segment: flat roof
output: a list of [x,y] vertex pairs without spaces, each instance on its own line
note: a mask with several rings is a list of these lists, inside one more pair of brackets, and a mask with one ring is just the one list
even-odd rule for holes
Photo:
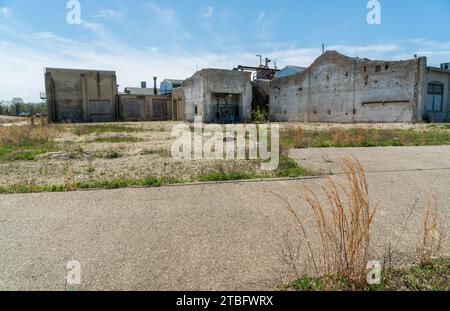
[[62,72],[66,71],[77,72],[88,72],[90,73],[95,72],[99,72],[109,74],[114,74],[115,76],[116,72],[115,71],[107,70],[88,69],[84,69],[68,68],[62,68],[46,67],[46,72]]
[[427,70],[431,71],[443,73],[450,74],[450,70],[440,69],[442,68],[436,67],[431,66],[427,68],[429,69]]

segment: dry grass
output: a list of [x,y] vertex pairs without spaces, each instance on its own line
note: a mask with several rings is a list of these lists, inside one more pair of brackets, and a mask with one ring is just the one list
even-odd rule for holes
[[44,125],[36,126],[32,125],[22,126],[0,127],[0,162],[5,162],[23,160],[29,161],[37,159],[35,156],[55,150],[54,142],[52,139],[54,131],[52,127]]
[[47,142],[52,138],[53,129],[49,126],[45,125],[35,126],[32,125],[28,126],[18,126],[4,127],[0,127],[0,147],[8,145],[31,145],[37,142]]
[[305,131],[302,129],[304,128],[299,128],[298,130],[293,132],[293,143],[296,148],[302,148],[306,147],[305,142]]
[[425,266],[431,264],[432,261],[438,257],[442,249],[446,236],[446,232],[442,223],[440,219],[440,215],[437,208],[436,198],[434,196],[430,196],[426,205],[423,223],[423,233],[422,240],[419,247],[419,255],[420,265]]
[[305,129],[301,127],[296,129],[287,130],[281,131],[281,139],[282,145],[297,148],[317,148],[340,147],[364,147],[387,146],[415,146],[450,145],[450,133],[447,129],[441,128],[427,128],[423,130],[407,129],[399,129],[353,128],[344,128],[336,127],[321,129]]
[[[369,260],[370,238],[370,231],[374,216],[378,208],[378,204],[371,205],[369,199],[368,185],[366,179],[364,170],[359,161],[354,158],[348,157],[343,159],[343,166],[348,184],[347,187],[328,178],[327,184],[322,187],[323,201],[311,189],[306,189],[307,193],[304,198],[313,212],[313,232],[309,231],[297,211],[288,200],[278,194],[272,193],[283,199],[289,212],[296,220],[299,225],[300,233],[306,241],[313,264],[317,274],[324,276],[329,280],[328,287],[333,288],[335,283],[345,278],[351,289],[356,290],[365,286],[367,277],[367,264]],[[311,239],[312,234],[318,234],[320,242],[320,248],[317,252],[313,249]]]

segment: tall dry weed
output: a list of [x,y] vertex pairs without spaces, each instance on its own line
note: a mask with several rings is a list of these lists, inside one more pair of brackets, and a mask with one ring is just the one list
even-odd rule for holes
[[419,248],[419,256],[420,264],[423,266],[429,265],[432,261],[434,259],[439,256],[439,255],[442,250],[443,246],[446,236],[446,232],[440,218],[440,213],[438,212],[436,199],[433,195],[428,198],[423,221],[423,233],[421,242]]
[[[352,289],[356,289],[364,287],[367,277],[367,264],[370,259],[369,255],[371,237],[370,231],[379,204],[371,204],[369,197],[369,191],[364,169],[359,161],[352,157],[344,157],[342,166],[346,176],[347,186],[330,178],[321,189],[322,197],[309,188],[305,189],[307,194],[303,196],[313,213],[312,222],[313,231],[305,222],[296,209],[287,199],[276,193],[269,191],[282,199],[286,204],[287,209],[299,225],[300,233],[305,239],[316,273],[327,277],[331,280],[335,278],[345,278]],[[318,250],[313,248],[311,238],[313,234],[317,234],[321,245]]]
[[49,141],[52,136],[53,130],[50,126],[46,125],[28,125],[26,126],[22,126],[0,127],[0,147],[7,145],[24,145],[38,143],[44,143]]
[[305,137],[305,133],[304,129],[300,127],[300,128],[296,130],[293,134],[293,144],[295,148],[304,148],[306,145]]

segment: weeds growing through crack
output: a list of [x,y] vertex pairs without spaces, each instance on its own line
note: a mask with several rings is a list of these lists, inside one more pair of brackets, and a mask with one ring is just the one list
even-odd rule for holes
[[[311,219],[313,223],[314,231],[308,231],[304,221],[291,203],[285,198],[271,191],[270,192],[283,200],[288,211],[294,218],[299,225],[300,233],[306,242],[316,274],[324,276],[328,279],[328,286],[332,287],[335,282],[345,281],[352,290],[362,288],[366,285],[367,275],[367,264],[369,260],[370,240],[371,242],[370,231],[374,217],[378,208],[378,204],[371,204],[369,198],[369,192],[364,170],[359,161],[351,157],[343,158],[344,163],[343,167],[348,185],[341,184],[329,178],[321,190],[322,198],[312,190],[307,188],[303,198],[311,209],[313,215]],[[315,250],[310,238],[314,233],[318,234],[320,245],[319,250]]]

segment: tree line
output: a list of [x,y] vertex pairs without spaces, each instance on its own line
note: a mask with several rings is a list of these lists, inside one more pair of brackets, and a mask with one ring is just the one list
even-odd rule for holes
[[42,102],[38,103],[25,103],[23,99],[19,97],[15,97],[10,101],[0,101],[0,115],[15,116],[33,116],[38,114],[42,115],[46,115],[46,107],[47,109],[46,103]]

